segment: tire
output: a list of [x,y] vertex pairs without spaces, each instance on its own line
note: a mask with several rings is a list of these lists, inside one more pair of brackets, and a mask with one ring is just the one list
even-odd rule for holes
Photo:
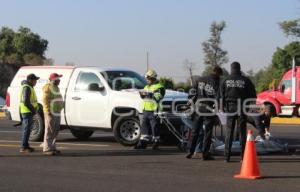
[[78,139],[82,140],[86,140],[90,138],[93,134],[94,132],[95,131],[82,129],[70,128],[70,133],[71,131],[72,135]]
[[33,122],[31,127],[31,131],[29,140],[32,141],[42,141],[44,136],[44,120],[41,114],[37,113],[33,118]]
[[117,118],[113,126],[113,131],[115,139],[121,144],[125,146],[132,146],[136,144],[139,140],[141,133],[141,128],[140,123],[138,117],[130,116],[121,116]]

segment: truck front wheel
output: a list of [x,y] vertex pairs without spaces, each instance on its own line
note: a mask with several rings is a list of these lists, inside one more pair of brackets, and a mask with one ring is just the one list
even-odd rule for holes
[[113,126],[113,131],[115,139],[121,144],[127,146],[131,146],[136,144],[140,138],[141,130],[140,124],[138,118],[133,116],[121,116],[117,118]]
[[91,137],[94,132],[95,131],[90,130],[78,129],[74,128],[70,128],[70,130],[73,136],[77,138],[77,139],[84,140],[85,140]]
[[41,114],[37,113],[33,118],[33,122],[31,128],[30,139],[29,137],[30,141],[42,141],[44,136],[44,120]]

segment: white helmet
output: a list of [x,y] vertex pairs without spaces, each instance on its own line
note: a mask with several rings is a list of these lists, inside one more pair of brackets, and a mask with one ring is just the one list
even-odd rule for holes
[[157,78],[157,74],[153,69],[152,71],[151,69],[147,71],[145,75],[145,78],[152,78],[156,79]]

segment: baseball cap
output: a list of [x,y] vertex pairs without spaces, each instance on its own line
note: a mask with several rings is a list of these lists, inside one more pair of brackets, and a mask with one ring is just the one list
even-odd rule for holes
[[38,77],[34,74],[32,73],[28,75],[27,76],[27,80],[37,80],[41,78],[39,77]]
[[50,74],[49,80],[51,81],[61,77],[64,76],[56,73],[51,73],[53,74]]

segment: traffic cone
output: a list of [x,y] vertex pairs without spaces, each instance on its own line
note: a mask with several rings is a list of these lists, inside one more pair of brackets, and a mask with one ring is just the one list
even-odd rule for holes
[[256,179],[261,178],[259,166],[257,156],[254,139],[253,137],[253,133],[250,129],[248,132],[247,138],[247,142],[245,148],[242,165],[240,174],[239,175],[235,175],[234,178],[241,179]]

